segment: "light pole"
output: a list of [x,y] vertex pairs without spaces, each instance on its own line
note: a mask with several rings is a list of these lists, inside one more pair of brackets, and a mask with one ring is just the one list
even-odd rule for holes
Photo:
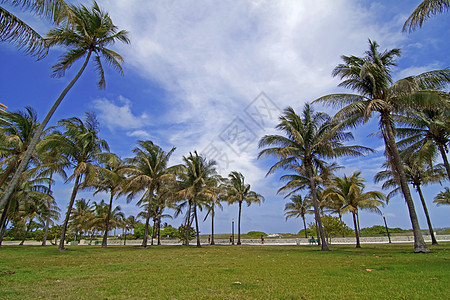
[[235,245],[234,240],[234,219],[232,219],[232,245]]
[[386,230],[389,242],[390,244],[391,242],[390,235],[388,229],[387,223],[386,220],[385,215],[382,215],[382,217],[383,217]]

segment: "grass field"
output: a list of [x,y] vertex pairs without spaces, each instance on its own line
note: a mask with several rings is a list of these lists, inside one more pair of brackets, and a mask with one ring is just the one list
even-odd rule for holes
[[0,299],[180,299],[390,299],[450,299],[450,266],[449,243],[431,247],[432,254],[414,254],[412,244],[364,245],[359,251],[352,246],[332,246],[332,252],[321,252],[317,246],[206,246],[200,249],[182,246],[154,246],[145,250],[137,247],[112,246],[106,249],[93,246],[72,246],[69,251],[57,252],[56,247],[24,246],[5,246],[0,249]]

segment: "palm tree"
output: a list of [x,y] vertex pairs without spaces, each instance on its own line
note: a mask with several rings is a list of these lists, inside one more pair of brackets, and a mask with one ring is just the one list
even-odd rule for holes
[[[39,125],[36,112],[30,107],[26,107],[25,111],[11,112],[0,110],[0,168],[2,168],[2,172],[0,174],[0,188],[4,191],[3,187],[10,179],[11,175],[23,159],[26,151],[30,144],[30,142]],[[0,221],[0,232],[4,231],[8,209],[10,205],[10,199],[4,203],[3,212]]]
[[175,201],[183,201],[178,207],[178,213],[184,205],[188,207],[185,222],[186,245],[189,245],[189,233],[192,221],[195,221],[197,242],[197,247],[201,247],[197,214],[197,209],[202,209],[202,204],[210,202],[215,196],[215,185],[216,167],[215,169],[216,162],[213,160],[208,160],[194,151],[194,154],[190,153],[188,157],[183,156],[184,165],[178,166],[179,170],[177,174],[178,179],[174,196]]
[[438,205],[436,206],[445,205],[450,205],[450,189],[448,188],[446,188],[438,194],[434,199],[433,203],[435,203]]
[[63,119],[57,123],[65,129],[64,133],[57,131],[46,137],[42,144],[42,149],[46,150],[51,149],[57,149],[70,161],[73,172],[68,181],[74,180],[74,184],[68,207],[62,229],[60,244],[58,250],[65,250],[64,244],[67,227],[72,209],[78,190],[85,187],[94,185],[99,172],[98,161],[99,163],[99,154],[104,150],[109,151],[108,143],[98,137],[98,124],[94,114],[87,113],[85,122],[78,118]]
[[26,151],[22,160],[16,169],[13,177],[4,192],[0,200],[0,208],[7,201],[13,192],[20,178],[20,174],[24,171],[30,159],[44,129],[53,114],[65,96],[79,78],[85,69],[92,55],[95,55],[96,70],[98,71],[100,78],[98,85],[101,89],[105,87],[105,81],[104,72],[100,57],[102,56],[107,63],[117,70],[123,73],[121,65],[123,61],[122,57],[117,53],[105,47],[114,44],[117,39],[122,42],[129,43],[126,30],[118,31],[118,29],[112,22],[108,14],[100,9],[95,1],[91,10],[83,6],[78,7],[70,6],[73,16],[74,26],[61,25],[61,27],[51,30],[47,35],[47,40],[50,46],[61,45],[69,47],[69,51],[61,57],[58,63],[52,67],[54,76],[63,76],[66,70],[70,68],[74,62],[84,56],[86,57],[83,64],[78,72],[72,80],[59,96],[34,134]]
[[225,179],[218,175],[214,176],[210,182],[210,188],[213,193],[211,194],[212,198],[204,204],[207,210],[204,220],[205,221],[210,214],[211,218],[211,234],[210,245],[215,245],[214,235],[214,221],[216,208],[223,209],[223,206],[221,205],[221,201],[224,201],[226,197],[227,184],[225,183]]
[[90,200],[83,199],[76,200],[74,204],[74,208],[72,208],[70,219],[70,225],[73,231],[75,231],[75,236],[80,235],[80,240],[83,233],[87,233],[90,228],[89,227],[90,222],[94,215],[93,206],[89,204]]
[[345,155],[359,156],[371,149],[358,146],[344,146],[342,142],[352,138],[351,133],[344,132],[342,127],[331,121],[331,119],[326,113],[315,113],[309,104],[306,104],[303,110],[303,116],[298,116],[291,107],[285,109],[276,128],[286,134],[284,135],[267,135],[262,138],[259,143],[259,147],[274,146],[271,148],[266,148],[260,152],[259,157],[270,155],[276,156],[280,159],[276,164],[271,167],[267,174],[270,174],[279,169],[292,169],[293,164],[305,172],[305,177],[308,181],[308,185],[313,202],[315,217],[317,222],[321,240],[321,248],[324,252],[329,250],[326,242],[320,217],[319,204],[317,197],[316,178],[320,171],[326,167],[326,163],[322,158],[332,158]]
[[407,31],[412,32],[418,27],[422,27],[423,22],[427,19],[431,17],[431,15],[435,15],[439,13],[443,13],[444,11],[448,11],[450,7],[450,0],[425,0],[419,4],[419,5],[412,13],[408,18],[403,26],[403,31]]
[[[37,32],[34,29],[19,18],[4,8],[0,6],[0,39],[3,41],[10,42],[16,45],[27,54],[33,55],[42,58],[47,54],[49,45],[47,41]],[[62,0],[28,1],[30,0],[14,0],[14,1],[2,1],[2,4],[6,2],[10,5],[18,7],[26,11],[29,11],[35,15],[43,16],[58,24],[65,22],[69,25],[73,23],[73,14],[69,6]]]
[[305,216],[308,212],[308,210],[312,207],[312,203],[307,199],[303,199],[301,195],[293,195],[290,197],[291,201],[292,202],[287,203],[284,210],[285,212],[286,220],[292,217],[299,218],[297,217],[302,217],[304,226],[305,234],[305,238],[308,238],[306,225]]
[[446,93],[437,93],[433,92],[427,93],[423,92],[419,94],[425,98],[433,97],[437,97],[439,105],[433,108],[423,108],[417,107],[406,116],[396,116],[396,121],[401,124],[408,126],[405,128],[397,128],[398,135],[405,138],[398,142],[399,147],[406,156],[417,155],[419,160],[425,159],[431,165],[438,151],[441,155],[447,174],[448,179],[450,179],[450,165],[446,154],[448,151],[448,146],[450,142],[450,94]]
[[363,58],[352,56],[342,56],[344,63],[337,66],[333,71],[333,76],[339,76],[343,81],[338,85],[355,90],[359,94],[334,94],[325,96],[315,100],[324,103],[337,106],[345,106],[335,115],[334,119],[341,122],[350,127],[355,127],[368,121],[373,114],[378,113],[380,117],[379,126],[385,143],[386,155],[406,201],[414,233],[414,252],[429,252],[422,235],[400,155],[395,138],[395,130],[393,113],[402,112],[414,99],[410,96],[424,90],[439,90],[446,86],[450,80],[450,69],[432,71],[415,76],[407,77],[392,84],[391,67],[396,65],[395,60],[400,54],[400,49],[394,49],[387,51],[379,52],[377,43],[369,40],[369,49]]
[[[433,183],[439,183],[443,180],[445,172],[441,164],[434,167],[427,166],[424,161],[410,156],[404,163],[405,173],[409,183],[415,188],[419,196],[426,218],[432,242],[433,245],[438,245],[437,241],[435,237],[434,232],[426,203],[421,187]],[[395,195],[400,191],[391,170],[388,167],[386,170],[379,172],[375,175],[375,182],[380,182],[384,179],[383,189],[387,189],[394,188],[394,190],[390,192],[388,196],[389,198]]]
[[357,218],[356,218],[360,209],[364,209],[381,213],[378,207],[380,206],[384,206],[384,202],[386,198],[385,195],[380,192],[376,191],[363,192],[365,186],[363,182],[366,180],[360,177],[361,172],[359,171],[353,173],[350,177],[345,176],[343,177],[336,177],[332,180],[332,184],[324,191],[324,197],[331,201],[343,204],[342,209],[342,213],[351,212],[353,217],[356,241],[356,248],[361,248],[358,231]]
[[139,147],[134,148],[132,151],[136,156],[126,159],[126,165],[123,169],[124,174],[126,174],[126,182],[124,186],[124,191],[128,193],[127,199],[130,201],[138,194],[143,193],[138,203],[140,205],[146,203],[145,226],[142,247],[146,249],[149,231],[149,223],[152,211],[153,202],[155,196],[164,185],[175,180],[175,176],[171,168],[167,167],[168,162],[175,149],[174,147],[167,153],[158,146],[149,141],[138,141]]
[[[50,180],[48,187],[48,193],[52,193],[53,176],[55,173],[59,174],[65,181],[67,179],[67,175],[64,169],[71,163],[65,157],[55,149],[51,149],[50,151],[43,151],[38,144],[37,149],[37,156],[39,160],[38,164],[35,168],[38,173],[38,177],[48,176]],[[45,212],[44,229],[44,234],[42,242],[42,246],[46,246],[46,243],[49,226],[53,224],[53,219],[59,219],[60,214],[60,210],[55,201],[53,200],[52,202],[48,202],[43,206],[48,210]]]
[[117,155],[110,153],[102,153],[99,155],[102,161],[104,161],[103,166],[100,170],[100,175],[96,184],[96,191],[94,194],[105,191],[109,191],[110,195],[109,206],[108,205],[109,210],[105,222],[105,230],[102,242],[102,248],[107,248],[107,239],[112,208],[113,201],[114,197],[116,197],[120,194],[125,178],[123,175],[122,169],[124,166],[123,162]]
[[240,234],[241,221],[242,203],[246,202],[249,207],[252,203],[259,204],[265,200],[263,196],[251,190],[251,185],[245,183],[245,178],[240,172],[232,171],[229,175],[229,186],[227,194],[228,203],[232,204],[237,202],[239,206],[238,215],[238,238],[237,245],[241,245]]

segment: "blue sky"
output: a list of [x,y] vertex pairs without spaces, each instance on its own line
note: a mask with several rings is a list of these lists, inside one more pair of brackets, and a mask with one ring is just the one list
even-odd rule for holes
[[[287,200],[275,193],[281,185],[279,173],[265,177],[267,171],[273,161],[269,159],[257,160],[257,142],[264,134],[273,133],[279,112],[290,105],[299,113],[304,104],[326,94],[344,91],[336,87],[339,81],[331,76],[332,69],[341,62],[340,55],[362,55],[367,48],[369,38],[378,42],[382,49],[402,48],[402,55],[394,72],[395,79],[431,70],[449,67],[450,22],[448,12],[425,21],[422,28],[410,34],[400,32],[404,21],[421,1],[367,1],[361,0],[319,1],[137,1],[97,0],[98,4],[109,13],[117,27],[130,31],[131,44],[112,47],[124,57],[124,77],[106,67],[106,90],[97,90],[95,69],[91,63],[66,97],[52,119],[51,124],[62,118],[82,117],[86,111],[95,111],[100,122],[100,136],[107,140],[112,151],[124,158],[129,156],[138,139],[150,139],[167,151],[172,147],[176,147],[170,163],[176,164],[191,151],[196,150],[217,161],[221,175],[226,176],[233,170],[241,171],[255,190],[267,199],[262,205],[243,208],[242,232],[256,230],[270,233],[297,232],[301,229],[301,220],[285,220],[283,209]],[[34,58],[25,55],[9,44],[0,43],[0,102],[6,104],[11,112],[29,106],[35,107],[41,120],[60,92],[73,77],[81,64],[74,64],[64,78],[50,78],[50,69],[64,49],[53,48],[45,59],[36,62]],[[384,161],[382,139],[368,135],[377,130],[376,120],[353,132],[356,140],[351,143],[371,147],[378,152],[362,158],[342,158],[337,161],[346,168],[340,173],[350,175],[359,169],[366,180],[366,190],[381,190],[380,185],[374,184],[373,177]],[[406,205],[401,197],[397,195],[383,210],[391,227],[411,228]],[[435,196],[447,183],[426,187],[424,191],[434,227],[449,227],[448,207],[436,207],[432,202]],[[226,206],[216,217],[216,232],[231,232],[231,219],[237,219],[237,206]],[[59,180],[55,190],[55,197],[64,214],[72,186]],[[40,33],[45,34],[51,26],[45,21],[11,9],[28,22]],[[382,225],[382,216],[362,212],[360,219],[362,227]],[[127,204],[123,197],[115,201],[128,216],[139,212],[134,202]],[[426,229],[426,222],[417,195],[413,192],[421,227]],[[107,195],[92,196],[91,192],[80,192],[78,197],[95,200],[108,199]],[[210,233],[210,220],[200,224],[201,233]],[[176,226],[180,225],[181,219],[165,221]],[[350,216],[344,216],[347,225],[352,226]],[[91,1],[68,1],[90,5]],[[234,139],[237,131],[240,139]]]

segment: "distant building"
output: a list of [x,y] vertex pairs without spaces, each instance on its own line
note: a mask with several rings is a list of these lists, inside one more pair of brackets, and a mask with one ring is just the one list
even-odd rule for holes
[[0,104],[0,109],[5,110],[8,108],[7,106],[1,103]]

